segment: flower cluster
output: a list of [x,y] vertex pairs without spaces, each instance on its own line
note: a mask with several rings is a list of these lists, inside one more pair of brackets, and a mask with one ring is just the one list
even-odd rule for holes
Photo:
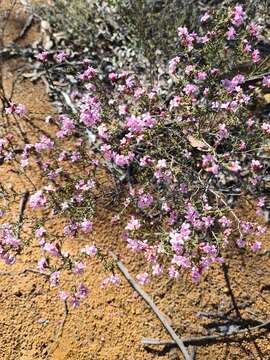
[[[59,288],[59,296],[64,302],[68,299],[74,308],[90,292],[80,279],[69,292],[62,288],[61,274],[65,271],[81,279],[91,258],[98,257],[105,263],[107,269],[112,270],[105,255],[93,244],[83,246],[78,253],[72,254],[65,249],[65,238],[91,236],[95,204],[101,199],[121,193],[112,222],[122,219],[125,223],[122,236],[131,252],[139,253],[145,258],[145,267],[136,277],[141,284],[148,284],[151,278],[165,274],[172,278],[177,278],[181,271],[189,271],[193,282],[197,282],[205,270],[224,261],[224,253],[230,244],[242,251],[258,251],[263,245],[255,239],[266,231],[261,225],[241,219],[235,208],[238,202],[244,198],[255,200],[256,213],[261,216],[265,207],[264,192],[269,171],[268,165],[270,124],[268,119],[259,114],[254,115],[259,91],[249,77],[249,73],[256,73],[264,65],[263,56],[256,47],[261,29],[254,21],[250,22],[241,4],[225,13],[204,14],[201,19],[203,29],[199,34],[184,27],[178,28],[179,52],[168,63],[168,73],[154,84],[144,84],[133,74],[126,71],[110,74],[105,84],[100,83],[98,69],[87,59],[78,65],[77,83],[70,96],[74,101],[75,111],[50,118],[49,124],[54,135],[51,139],[43,134],[38,141],[25,144],[20,154],[5,150],[10,141],[8,135],[1,140],[1,151],[5,153],[5,162],[15,159],[21,171],[27,172],[32,162],[36,164],[42,179],[42,188],[32,190],[29,205],[36,219],[33,233],[38,242],[42,255],[37,265],[39,271],[48,275],[51,286]],[[7,264],[13,262],[12,252],[20,246],[20,241],[15,238],[9,226],[5,225],[1,230],[1,256]],[[51,233],[46,223],[57,216],[66,219],[60,236]],[[22,106],[10,103],[6,110],[7,114],[21,117],[26,116],[26,110]],[[113,273],[103,281],[102,286],[119,283],[119,277]],[[105,175],[110,188],[109,195],[105,194],[100,181],[101,175]],[[54,61],[64,66],[68,56],[61,51]],[[259,88],[269,88],[269,76],[264,76],[260,81]],[[40,53],[37,58],[47,66],[48,53]],[[245,73],[240,70],[242,62],[248,62],[250,67]]]

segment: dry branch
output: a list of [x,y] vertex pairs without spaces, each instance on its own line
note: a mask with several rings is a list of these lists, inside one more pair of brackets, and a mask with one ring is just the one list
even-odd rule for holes
[[112,253],[111,254],[117,266],[129,283],[134,289],[144,300],[150,307],[157,316],[162,324],[169,334],[174,341],[172,342],[177,346],[178,346],[186,360],[191,360],[191,358],[183,342],[177,335],[172,328],[165,319],[161,312],[160,311],[146,292],[142,289],[140,287],[136,282],[131,276],[124,265],[118,258],[117,256]]
[[19,207],[19,211],[17,224],[17,237],[20,238],[20,233],[23,222],[23,219],[24,213],[29,196],[29,191],[25,191],[21,199]]
[[[214,344],[219,343],[236,342],[240,340],[235,337],[235,335],[246,336],[251,334],[249,333],[262,329],[270,329],[270,320],[267,321],[253,327],[252,327],[231,332],[230,334],[222,335],[216,335],[197,337],[189,337],[181,339],[185,346],[201,346]],[[167,340],[163,340],[148,338],[142,338],[142,344],[146,346],[147,345],[152,345],[173,346],[177,346],[174,341]]]

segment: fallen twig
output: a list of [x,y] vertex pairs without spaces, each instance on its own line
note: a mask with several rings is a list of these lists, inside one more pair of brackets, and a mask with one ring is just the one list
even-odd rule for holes
[[172,328],[167,322],[162,314],[149,296],[144,290],[140,288],[140,287],[131,276],[125,267],[123,263],[119,260],[117,256],[112,253],[111,254],[111,255],[115,261],[116,264],[119,269],[125,277],[129,283],[138,293],[150,307],[154,312],[157,316],[162,324],[174,341],[172,342],[178,346],[184,356],[185,360],[191,360],[191,358],[183,342],[177,335]]
[[241,314],[238,307],[237,302],[234,295],[230,282],[228,270],[229,270],[228,264],[227,266],[225,263],[222,263],[222,268],[224,275],[224,276],[229,293],[229,294],[231,298],[234,309],[238,318],[241,319]]
[[270,72],[264,72],[266,73],[259,74],[249,78],[245,79],[243,83],[250,83],[256,81],[261,80],[265,77],[270,75]]
[[19,211],[17,225],[17,237],[20,238],[20,233],[23,222],[23,219],[24,213],[29,196],[29,191],[25,191],[21,199],[19,207]]
[[15,42],[24,37],[24,36],[30,27],[31,27],[34,17],[32,13],[28,18],[23,27],[21,31],[17,37],[16,37],[14,41],[15,41]]
[[62,335],[63,333],[64,326],[66,322],[69,313],[68,304],[67,306],[67,302],[65,299],[64,304],[64,315],[60,325],[58,331],[56,335],[56,337],[51,347],[50,346],[49,354],[51,354],[57,346],[58,341]]
[[0,272],[0,277],[1,275],[8,276],[13,276],[24,275],[28,273],[34,273],[39,275],[44,276],[48,278],[50,277],[50,275],[49,273],[45,273],[34,269],[25,269],[19,272],[6,272],[4,271]]
[[[208,345],[225,342],[236,342],[240,340],[235,338],[235,335],[247,335],[254,331],[262,329],[270,329],[270,320],[265,322],[250,328],[242,329],[234,331],[229,334],[223,335],[212,335],[208,336],[196,337],[183,338],[181,339],[185,346],[191,346],[189,345],[199,346]],[[142,338],[142,345],[152,345],[173,346],[177,346],[175,342],[170,340],[163,340],[148,338]]]
[[68,308],[67,302],[65,299],[64,304],[64,315],[63,320],[62,320],[58,331],[56,340],[58,340],[62,335],[65,323],[66,322],[69,311]]

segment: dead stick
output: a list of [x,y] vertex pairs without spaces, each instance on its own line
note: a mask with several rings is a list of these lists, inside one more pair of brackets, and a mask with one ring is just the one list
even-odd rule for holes
[[234,309],[238,318],[241,319],[241,315],[238,307],[237,302],[234,295],[231,285],[229,275],[229,268],[227,264],[223,263],[222,264],[222,268],[224,275],[224,276],[229,293],[229,294],[231,298]]
[[162,314],[149,296],[144,290],[139,287],[139,286],[131,276],[123,264],[118,258],[117,256],[112,253],[111,254],[111,255],[115,261],[116,264],[129,283],[134,289],[144,300],[147,303],[157,316],[162,324],[174,341],[174,342],[179,348],[184,356],[185,360],[191,360],[190,356],[183,342],[177,335],[172,328],[167,322],[164,318]]
[[252,82],[263,79],[265,77],[270,75],[270,72],[264,72],[266,73],[259,74],[249,78],[245,79],[243,83],[247,83]]
[[68,305],[66,299],[64,302],[64,315],[57,333],[53,344],[51,346],[48,352],[50,355],[54,351],[58,344],[58,342],[61,337],[62,336],[64,327],[69,313],[69,310]]
[[20,33],[14,40],[14,42],[15,42],[24,37],[25,34],[31,26],[34,18],[35,17],[31,14],[28,18],[23,27]]
[[[238,340],[232,336],[239,335],[248,335],[252,331],[263,329],[270,329],[270,322],[269,320],[261,324],[249,328],[238,330],[226,335],[216,335],[197,337],[181,338],[185,346],[191,346],[189,345],[200,346],[214,344],[221,342],[237,342]],[[142,338],[142,345],[150,345],[177,346],[175,342],[168,340],[163,340],[148,338]]]
[[40,271],[33,269],[25,269],[19,272],[0,272],[0,277],[1,275],[6,276],[15,276],[13,277],[20,275],[24,275],[28,273],[32,273],[36,274],[49,278],[50,276],[50,274],[46,273],[44,273]]
[[19,211],[17,224],[17,237],[20,238],[20,232],[23,222],[23,217],[26,206],[27,200],[28,202],[29,195],[29,191],[25,191],[21,199],[19,207]]

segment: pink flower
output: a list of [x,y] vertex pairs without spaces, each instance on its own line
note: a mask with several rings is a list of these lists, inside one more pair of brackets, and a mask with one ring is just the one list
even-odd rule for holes
[[256,50],[253,50],[252,55],[252,61],[255,63],[259,62],[261,60],[260,53],[258,49],[254,49]]
[[270,88],[270,75],[263,77],[262,85],[265,87]]
[[128,112],[128,105],[119,105],[118,110],[119,108],[119,114],[122,115],[126,115]]
[[223,228],[225,228],[230,227],[232,223],[230,219],[225,216],[223,216],[217,221],[220,223]]
[[180,266],[184,268],[189,268],[191,265],[190,261],[187,257],[178,255],[174,255],[172,260],[171,263],[174,264],[178,265],[180,268]]
[[138,274],[136,277],[138,281],[141,285],[145,285],[149,283],[150,282],[149,275],[147,272],[143,272],[143,273]]
[[84,298],[88,296],[89,294],[89,289],[82,283],[81,283],[78,288],[76,293],[74,294],[76,298]]
[[43,228],[45,227],[41,227],[39,228],[35,231],[35,235],[38,237],[42,237],[46,232],[47,231]]
[[177,278],[179,276],[179,272],[176,270],[174,266],[170,266],[168,270],[169,276],[171,278]]
[[149,194],[145,194],[141,196],[138,201],[138,206],[143,209],[149,207],[153,202],[153,196]]
[[119,154],[115,154],[114,157],[114,161],[116,165],[122,167],[126,166],[131,162],[132,156],[128,155]]
[[199,71],[196,75],[197,79],[200,81],[204,81],[207,77],[207,73],[203,71]]
[[248,26],[248,31],[252,36],[257,38],[259,34],[260,28],[254,21],[251,21],[249,25]]
[[42,52],[41,52],[36,55],[36,59],[37,59],[42,62],[46,62],[48,59],[48,52],[44,51]]
[[46,272],[46,268],[48,268],[48,263],[46,258],[45,257],[41,258],[39,261],[38,259],[38,263],[37,268],[38,268],[40,272]]
[[90,66],[84,71],[84,73],[79,76],[80,80],[85,81],[92,79],[97,73],[97,70]]
[[263,123],[261,127],[263,131],[264,131],[268,134],[270,134],[270,123]]
[[124,228],[127,230],[133,231],[134,230],[138,230],[141,226],[141,225],[138,219],[137,219],[133,216],[132,216],[130,221],[128,223],[126,227]]
[[174,97],[170,102],[170,109],[172,109],[178,107],[181,103],[181,97],[179,96],[174,96]]
[[88,233],[92,231],[93,225],[93,224],[90,220],[84,219],[84,221],[80,223],[81,228],[84,233]]
[[253,171],[257,171],[261,170],[263,166],[262,165],[260,161],[258,160],[253,159],[251,163],[251,166]]
[[180,233],[175,231],[171,231],[169,234],[170,238],[170,243],[172,246],[172,250],[177,253],[177,254],[182,253],[183,249],[184,242],[183,235]]
[[204,14],[200,19],[201,22],[204,23],[208,21],[210,17],[210,16],[207,12],[205,13]]
[[38,191],[30,197],[29,202],[29,206],[33,209],[37,209],[43,207],[47,204],[47,200],[45,196],[44,195],[42,190],[40,190]]
[[85,267],[84,263],[80,262],[76,262],[74,265],[74,273],[77,275],[81,274],[84,272],[86,265]]
[[58,294],[60,299],[65,302],[68,298],[69,296],[67,292],[63,291],[59,291],[59,293]]
[[60,272],[58,271],[54,271],[56,272],[52,272],[50,276],[50,285],[53,287],[57,287],[59,285],[60,281]]
[[179,27],[178,30],[178,35],[180,38],[188,36],[189,33],[187,27],[183,26],[185,27]]
[[113,82],[115,82],[117,79],[117,74],[113,72],[109,74],[109,79]]
[[163,270],[163,265],[159,264],[154,264],[152,267],[152,274],[156,276],[160,276],[162,274]]
[[27,114],[27,110],[25,106],[26,105],[20,104],[19,103],[16,107],[15,112],[18,116],[19,115],[20,118],[22,118]]
[[244,248],[246,244],[244,240],[242,239],[237,239],[236,242],[238,247],[240,248]]
[[234,28],[235,27],[230,26],[232,27],[229,27],[227,33],[226,31],[227,40],[235,40],[236,36],[236,32]]
[[243,23],[245,15],[245,11],[244,13],[242,5],[236,5],[233,12],[232,13],[231,17],[231,21],[234,25],[238,27]]
[[51,255],[57,257],[60,255],[59,249],[58,248],[55,244],[51,243],[45,243],[43,246],[43,250],[47,252]]
[[177,55],[176,57],[170,60],[169,63],[169,72],[170,74],[174,74],[176,71],[177,65],[179,64],[180,60],[180,59]]
[[63,62],[68,58],[68,54],[63,51],[60,51],[55,57],[55,58],[58,63],[62,63]]
[[102,285],[101,286],[102,288],[110,284],[115,285],[119,285],[120,283],[120,279],[118,275],[111,274],[111,275],[107,277],[102,281]]
[[260,244],[262,243],[257,241],[255,242],[251,245],[251,250],[254,252],[256,252],[261,249],[262,244]]
[[194,266],[192,269],[191,273],[192,281],[192,282],[196,283],[200,280],[201,274],[201,272],[198,267]]
[[87,255],[92,257],[96,255],[97,253],[97,249],[95,245],[89,245],[85,246],[85,247],[81,249],[81,252]]
[[196,85],[192,84],[188,84],[183,88],[183,91],[187,96],[191,96],[195,94],[196,92],[197,94],[198,88]]
[[238,161],[232,161],[229,166],[229,168],[232,172],[236,173],[241,170],[241,166],[240,166]]

